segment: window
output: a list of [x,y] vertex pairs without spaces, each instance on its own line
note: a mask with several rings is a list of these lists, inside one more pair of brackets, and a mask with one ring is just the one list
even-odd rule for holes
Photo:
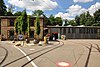
[[30,26],[34,26],[34,19],[30,19]]
[[68,33],[72,33],[72,28],[68,28]]
[[79,28],[79,32],[80,34],[83,33],[83,28]]
[[79,33],[81,34],[85,34],[85,28],[79,28]]
[[14,26],[14,19],[10,19],[10,26]]
[[93,34],[94,28],[91,28],[91,34]]
[[76,33],[76,28],[72,28],[72,33]]
[[95,27],[94,32],[95,35],[97,33],[97,29]]

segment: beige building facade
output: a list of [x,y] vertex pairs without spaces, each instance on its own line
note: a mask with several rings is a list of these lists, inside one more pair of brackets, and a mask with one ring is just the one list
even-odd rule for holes
[[[12,37],[15,36],[17,37],[19,35],[15,32],[15,28],[14,25],[15,21],[18,16],[0,16],[1,22],[1,40],[2,38],[3,37],[8,40]],[[35,27],[36,17],[30,17],[30,35],[28,37],[32,39],[36,38],[37,36],[35,32]],[[41,39],[43,39],[43,35],[44,23],[44,18],[43,17],[39,17],[40,25],[40,29],[41,29],[39,37]],[[26,36],[26,35],[25,34],[25,36]]]

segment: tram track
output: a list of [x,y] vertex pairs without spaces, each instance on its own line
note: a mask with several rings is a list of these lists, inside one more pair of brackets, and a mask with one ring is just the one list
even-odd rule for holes
[[1,60],[0,65],[1,66],[6,59],[8,55],[8,51],[5,47],[1,46],[0,47],[1,48],[5,50],[5,55],[3,59]]
[[32,61],[40,57],[45,54],[58,48],[64,45],[63,41],[62,44],[58,45],[57,45],[54,47],[50,49],[49,49],[46,51],[40,54],[33,58],[28,62],[27,62],[20,67],[24,67]]
[[[91,58],[90,59],[91,53],[92,51],[93,53],[93,48],[97,50],[98,53],[100,53],[100,48],[98,44],[94,43],[87,43],[89,44],[83,43],[75,42],[73,43],[80,44],[89,50],[88,51],[88,52],[86,60],[84,67],[88,67],[89,61]],[[75,62],[74,67],[76,65],[81,58],[83,53],[85,52],[83,52],[79,57],[77,61]]]
[[14,64],[12,63],[22,60],[20,59],[26,58],[27,55],[28,57],[29,56],[33,55],[37,53],[42,53],[40,52],[45,51],[47,52],[42,52],[44,53],[40,54],[32,59],[28,62],[22,65],[22,67],[23,67],[29,63],[33,60],[49,52],[63,45],[65,43],[61,44],[59,43],[61,42],[60,40],[58,44],[54,45],[51,47],[47,47],[39,50],[26,55],[26,56],[25,56],[23,56],[12,61],[7,63],[1,67],[6,67],[11,64]]
[[[93,48],[97,50],[97,52],[99,52],[100,54],[100,48],[98,44],[96,44],[92,44],[88,46],[84,46],[89,49],[89,51],[87,59],[85,65],[85,67],[88,67],[89,59],[90,61],[91,52],[94,52],[92,50]],[[97,46],[95,47],[94,45],[95,45]]]

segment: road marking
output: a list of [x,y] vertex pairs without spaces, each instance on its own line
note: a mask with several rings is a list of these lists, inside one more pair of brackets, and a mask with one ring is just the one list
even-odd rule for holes
[[19,50],[23,55],[24,53],[24,57],[25,55],[29,62],[30,60],[32,65],[34,67],[39,67],[32,61],[31,61],[30,57],[26,55],[26,53],[19,48],[15,46],[14,47]]
[[71,65],[69,63],[63,62],[58,62],[57,65],[61,67],[69,67]]

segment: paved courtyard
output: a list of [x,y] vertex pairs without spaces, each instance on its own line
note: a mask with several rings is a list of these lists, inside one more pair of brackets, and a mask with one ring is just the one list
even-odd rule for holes
[[[70,39],[68,40],[63,40],[65,41],[59,40],[65,43],[63,44],[65,45],[63,45],[58,48],[56,48],[53,50],[40,56],[34,60],[31,61],[34,62],[37,67],[62,67],[57,65],[59,62],[65,62],[70,64],[70,66],[68,67],[100,67],[100,40],[92,39],[93,40],[89,39]],[[2,65],[4,65],[23,56],[25,55],[17,49],[12,45],[15,45],[10,42],[9,41],[9,45],[8,42],[2,42],[0,46],[1,46],[5,47],[8,51],[8,55],[6,59],[5,60]],[[23,51],[24,51],[26,55],[29,54],[31,54],[28,56],[31,60],[32,59],[46,51],[45,49],[44,51],[34,54],[32,54],[30,53],[34,53],[35,52],[42,49],[49,47],[53,47],[55,46],[52,46],[60,43],[56,42],[50,42],[50,43],[54,44],[52,45],[44,46],[35,46],[37,45],[31,46],[26,46],[20,47],[19,45],[18,49],[19,48]],[[6,67],[12,67],[12,66],[16,67],[20,66],[19,67],[23,65],[24,64],[29,61],[25,56],[24,58],[17,61],[13,62]],[[2,59],[5,54],[5,51],[4,50],[0,48],[0,59]],[[35,67],[30,63],[25,66],[26,67]],[[14,65],[16,64],[17,66]],[[64,65],[63,63],[62,65]]]

